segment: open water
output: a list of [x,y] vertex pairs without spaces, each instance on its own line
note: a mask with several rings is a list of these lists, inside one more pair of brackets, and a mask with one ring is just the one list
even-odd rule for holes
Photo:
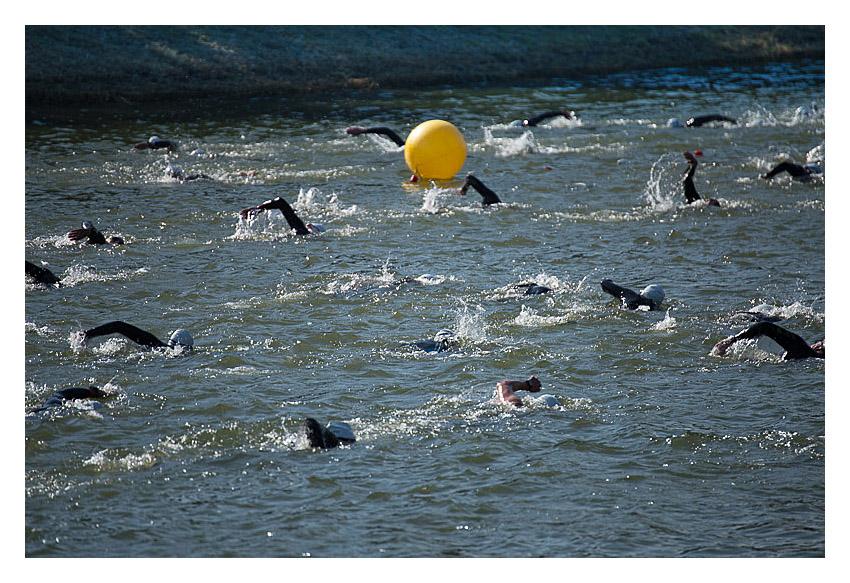
[[[30,557],[816,557],[825,554],[825,361],[785,362],[771,340],[745,343],[724,358],[709,355],[712,344],[750,324],[738,311],[760,310],[813,343],[825,332],[825,182],[757,177],[785,158],[800,162],[825,140],[823,61],[751,68],[670,69],[527,86],[393,91],[303,99],[253,99],[26,112],[26,259],[49,267],[63,282],[59,290],[27,285],[25,299],[25,553]],[[456,180],[411,184],[402,151],[380,136],[347,136],[347,125],[387,125],[403,135],[432,117],[453,122],[467,138],[468,158]],[[195,351],[187,355],[143,350],[119,336],[81,343],[77,332],[117,318],[164,338],[181,326],[195,334]],[[298,426],[306,416],[350,423],[358,442],[333,451],[312,451],[298,439]],[[278,212],[243,221],[237,211],[279,195],[289,200],[304,220],[323,223],[326,234],[296,238]],[[603,277],[634,289],[660,283],[668,295],[660,312],[629,312],[599,288]],[[517,410],[493,402],[495,382],[537,375],[558,404],[547,405],[524,392],[526,406]],[[112,395],[28,415],[58,389],[92,383]],[[680,181],[686,150],[702,152],[694,184],[723,206],[685,205]],[[84,220],[126,240],[122,246],[87,247],[64,237]],[[695,129],[667,127],[668,119],[711,113],[731,115],[740,123]],[[456,331],[461,345],[435,355],[409,346],[445,327]],[[463,198],[454,192],[471,170],[505,202],[484,209],[474,189]],[[509,122],[563,106],[578,114],[526,130]],[[132,149],[152,134],[180,142],[177,154]],[[163,173],[169,163],[215,179],[179,183]],[[516,285],[533,281],[553,289],[548,295],[524,296]]]

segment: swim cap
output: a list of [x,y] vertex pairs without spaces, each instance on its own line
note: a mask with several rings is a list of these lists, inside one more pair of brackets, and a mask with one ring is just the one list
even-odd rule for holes
[[551,407],[555,407],[560,405],[560,403],[556,397],[552,395],[548,394],[544,394],[534,399],[535,404],[542,406]]
[[683,127],[680,121],[676,118],[670,118],[667,122],[667,127]]
[[339,421],[331,421],[326,428],[338,438],[341,442],[348,443],[356,441],[355,436],[351,428],[347,423]]
[[658,304],[659,304],[663,301],[665,297],[665,293],[663,289],[660,285],[653,284],[648,286],[641,291],[640,295]]
[[193,337],[191,333],[184,329],[176,329],[171,335],[168,342],[168,347],[173,348],[176,346],[180,346],[186,348],[193,348]]
[[83,229],[89,230],[93,228],[93,224],[88,221],[83,221],[82,226]]
[[434,340],[436,342],[441,342],[453,340],[455,335],[453,331],[449,329],[442,329],[435,335]]
[[306,226],[311,233],[316,234],[326,232],[326,229],[323,225],[315,223],[307,223]]

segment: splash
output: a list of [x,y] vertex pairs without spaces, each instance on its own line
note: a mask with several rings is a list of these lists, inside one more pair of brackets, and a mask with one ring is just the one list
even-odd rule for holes
[[680,178],[674,172],[674,162],[677,158],[674,154],[668,153],[663,155],[652,164],[644,192],[644,198],[654,212],[662,212],[673,210],[676,206],[675,200],[681,196]]
[[810,104],[778,112],[773,112],[758,104],[755,110],[748,110],[741,117],[741,124],[746,127],[783,127],[806,126],[825,126],[825,111],[824,107],[812,101]]
[[486,312],[482,306],[475,306],[471,308],[464,302],[457,312],[455,322],[455,332],[457,337],[463,339],[478,343],[486,341],[487,335],[487,331]]
[[120,453],[111,451],[107,449],[96,453],[89,458],[83,461],[83,466],[90,466],[101,471],[132,470],[138,470],[152,467],[157,464],[157,459],[152,453],[146,452],[139,454],[128,453],[122,456]]
[[536,153],[539,151],[539,147],[532,131],[525,131],[518,137],[494,137],[490,129],[484,128],[484,147],[495,149],[496,156],[504,158]]
[[427,189],[423,198],[423,203],[421,209],[424,212],[431,214],[437,214],[440,210],[441,206],[438,200],[440,195],[443,190],[433,185]]
[[670,316],[670,309],[668,308],[665,315],[664,319],[652,325],[651,328],[652,330],[663,331],[670,331],[676,328],[676,319]]

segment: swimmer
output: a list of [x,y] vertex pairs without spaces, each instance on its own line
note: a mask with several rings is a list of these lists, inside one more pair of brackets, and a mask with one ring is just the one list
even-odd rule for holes
[[726,338],[717,343],[710,353],[717,356],[723,356],[733,344],[741,340],[750,339],[766,336],[774,341],[784,349],[783,360],[811,358],[825,358],[825,340],[821,340],[810,345],[800,336],[774,323],[764,321],[755,323],[737,334]]
[[665,297],[665,293],[660,285],[650,285],[643,289],[639,294],[627,288],[617,285],[609,279],[603,279],[601,282],[602,289],[611,295],[620,299],[625,307],[632,310],[639,309],[640,306],[646,306],[650,310],[657,310]]
[[122,335],[133,342],[147,348],[173,348],[178,347],[188,350],[193,349],[193,335],[185,329],[177,329],[171,335],[166,344],[152,334],[137,327],[122,321],[114,321],[82,332],[82,340],[84,344],[90,339],[95,337],[116,334]]
[[84,399],[101,398],[110,396],[96,386],[90,386],[86,388],[75,387],[61,390],[54,393],[42,406],[30,411],[30,413],[40,412],[52,407],[60,406],[67,401]]
[[550,292],[552,289],[532,282],[530,283],[522,283],[515,286],[517,288],[525,288],[524,295],[538,295]]
[[50,270],[36,265],[26,260],[26,276],[32,280],[34,284],[46,286],[51,286],[60,287],[61,285],[59,280]]
[[286,200],[281,197],[276,197],[275,199],[266,201],[257,206],[244,209],[238,213],[244,218],[256,214],[262,211],[269,210],[279,209],[287,221],[291,229],[295,230],[296,234],[300,235],[319,234],[326,230],[321,224],[304,223],[298,216]]
[[168,140],[161,139],[156,136],[151,136],[148,141],[135,144],[133,149],[149,149],[154,150],[166,148],[169,152],[176,150],[176,144]]
[[458,344],[458,342],[453,331],[449,329],[441,329],[435,336],[433,340],[424,340],[413,342],[412,345],[427,352],[444,352],[449,350]]
[[813,174],[822,174],[823,170],[819,162],[808,162],[805,164],[798,164],[788,161],[783,161],[775,166],[767,173],[760,175],[760,178],[766,179],[770,179],[783,172],[787,172],[793,179],[803,181],[811,179]]
[[301,432],[310,447],[326,449],[332,448],[353,443],[356,441],[355,437],[350,427],[347,423],[335,421],[330,422],[328,426],[324,427],[313,418],[306,418],[301,426]]
[[757,311],[737,311],[735,315],[744,317],[756,322],[775,322],[780,321],[784,319],[784,317],[780,315],[770,315]]
[[485,185],[470,172],[467,176],[462,186],[457,191],[457,195],[465,195],[471,185],[482,197],[482,205],[485,206],[502,202],[496,193],[494,192]]
[[[684,156],[688,164],[688,168],[685,173],[683,180],[684,192],[687,204],[690,204],[701,199],[693,183],[693,177],[698,163],[694,155],[689,152],[684,152]],[[719,202],[715,199],[708,199],[707,204],[711,206],[720,206]]]
[[696,116],[686,120],[686,127],[700,127],[706,124],[714,122],[722,122],[737,125],[737,121],[734,119],[723,115],[713,114],[708,115]]
[[365,134],[377,134],[385,136],[394,142],[397,146],[402,147],[405,145],[405,140],[403,140],[392,130],[386,127],[375,127],[365,128],[357,126],[351,126],[346,129],[347,134],[354,136]]
[[538,115],[528,119],[524,119],[521,123],[522,127],[534,127],[545,120],[556,117],[562,116],[569,120],[573,119],[569,111],[565,109],[561,110],[549,111]]
[[198,180],[214,180],[213,178],[202,173],[196,173],[185,175],[181,169],[177,166],[169,165],[166,169],[165,173],[169,178],[173,178],[181,182],[184,182]]
[[542,387],[541,383],[537,377],[532,375],[529,379],[524,381],[510,380],[504,380],[497,383],[496,388],[496,395],[499,402],[519,407],[523,406],[521,399],[515,393],[515,391],[524,390],[531,392],[540,392]]
[[75,229],[67,233],[67,237],[73,241],[79,241],[85,239],[87,244],[100,245],[109,243],[115,245],[123,244],[124,240],[119,236],[110,236],[109,240],[88,221],[84,221],[81,228]]

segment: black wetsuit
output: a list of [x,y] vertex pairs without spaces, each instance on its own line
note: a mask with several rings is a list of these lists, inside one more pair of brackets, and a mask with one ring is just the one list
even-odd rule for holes
[[92,226],[88,228],[75,229],[69,232],[67,235],[71,240],[78,241],[85,238],[87,244],[100,245],[106,244],[107,240],[103,234],[94,227]]
[[325,427],[312,418],[306,418],[301,426],[301,431],[310,446],[314,448],[321,448],[325,449],[337,447],[343,444],[349,444],[355,441],[353,435],[349,433],[348,437],[343,433],[336,435],[330,427]]
[[161,348],[168,347],[168,344],[162,342],[152,334],[137,327],[122,321],[113,321],[91,329],[84,331],[84,340],[100,336],[115,334],[120,334],[139,345],[152,348]]
[[443,352],[449,350],[453,344],[448,340],[422,340],[411,343],[412,345],[426,352]]
[[731,338],[730,345],[739,340],[757,338],[763,336],[770,338],[778,344],[786,351],[782,357],[786,360],[810,358],[825,358],[819,354],[800,336],[780,326],[771,322],[757,322]]
[[61,285],[58,278],[48,269],[37,266],[29,261],[25,261],[26,265],[26,275],[32,279],[34,283],[47,286],[59,286]]
[[602,289],[613,296],[619,298],[626,307],[633,310],[638,309],[639,306],[647,306],[650,310],[654,310],[658,309],[658,304],[654,301],[631,290],[618,285],[609,279],[603,279],[601,282]]
[[687,204],[690,204],[701,199],[701,198],[697,191],[693,182],[693,178],[697,165],[696,163],[689,163],[688,168],[685,173],[683,178],[684,192]]
[[160,139],[156,139],[154,140],[150,140],[145,142],[141,142],[134,145],[134,149],[150,149],[154,150],[161,149],[166,149],[169,151],[175,150],[177,145],[168,140]]
[[106,397],[106,393],[94,386],[86,388],[75,387],[61,390],[54,393],[41,407],[31,410],[31,412],[37,412],[45,410],[49,408],[59,406],[67,401],[72,400]]
[[788,172],[792,177],[796,178],[807,177],[811,175],[812,171],[811,167],[798,164],[789,161],[785,161],[773,167],[774,168],[764,175],[764,178],[770,178],[782,172]]
[[372,127],[368,128],[364,128],[364,133],[378,134],[383,135],[391,139],[394,143],[400,147],[405,145],[405,140],[401,139],[399,135],[392,130],[386,127]]
[[686,122],[686,126],[691,127],[699,127],[711,122],[725,122],[734,124],[738,124],[736,120],[726,116],[715,114],[710,115],[696,116],[691,118]]
[[502,202],[496,193],[490,189],[474,176],[470,172],[467,176],[463,184],[459,190],[461,194],[465,194],[471,185],[482,197],[482,204],[485,206]]
[[528,119],[523,120],[522,125],[525,127],[532,127],[536,126],[543,121],[550,118],[561,116],[571,119],[571,116],[564,109],[559,111],[551,111],[543,113]]
[[538,295],[550,292],[551,288],[533,283],[522,283],[524,284],[519,284],[515,287],[521,288],[525,288],[524,295]]
[[281,197],[276,197],[275,199],[268,201],[262,203],[256,207],[249,208],[239,212],[244,216],[252,211],[265,210],[271,210],[276,209],[280,210],[291,228],[299,235],[307,235],[312,233],[306,225],[298,216],[286,200]]

